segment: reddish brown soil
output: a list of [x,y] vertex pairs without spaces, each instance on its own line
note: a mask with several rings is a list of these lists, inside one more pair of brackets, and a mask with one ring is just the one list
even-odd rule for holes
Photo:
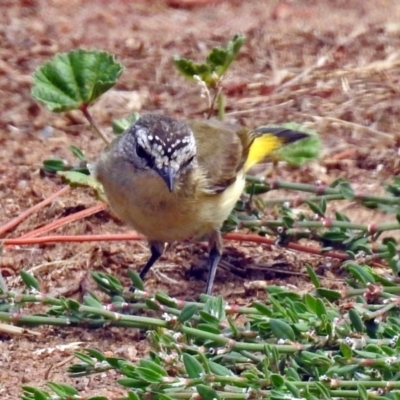
[[[347,178],[357,190],[373,193],[382,192],[381,184],[399,172],[398,141],[400,58],[400,3],[396,0],[383,0],[378,3],[356,0],[258,1],[163,1],[3,0],[0,4],[0,161],[0,226],[50,195],[62,186],[59,179],[39,176],[39,168],[43,159],[53,155],[73,161],[68,147],[73,144],[84,149],[89,159],[95,158],[103,143],[91,133],[86,122],[78,112],[54,115],[47,111],[30,97],[31,75],[35,68],[58,52],[80,47],[101,49],[113,53],[126,69],[115,88],[93,108],[94,117],[105,131],[110,132],[110,120],[135,111],[161,111],[179,117],[203,117],[206,107],[198,86],[186,81],[175,71],[171,59],[176,54],[202,60],[210,47],[225,44],[236,32],[247,34],[245,46],[224,84],[229,118],[249,126],[270,122],[277,123],[291,121],[306,124],[320,133],[325,149],[320,161],[296,171],[283,168],[276,172],[276,177],[311,183],[318,180],[328,183],[340,176]],[[122,394],[112,373],[72,381],[64,371],[73,361],[73,351],[92,346],[111,355],[122,355],[132,360],[146,353],[147,344],[142,334],[135,330],[108,328],[96,330],[39,327],[34,329],[41,336],[0,334],[0,398],[19,399],[22,384],[43,386],[47,380],[74,384],[86,395],[102,394],[115,398]],[[127,284],[126,271],[128,267],[139,268],[149,255],[143,242],[118,243],[98,243],[38,245],[5,248],[0,260],[0,268],[9,288],[19,292],[23,287],[17,273],[22,269],[35,272],[45,293],[78,296],[83,281],[92,270],[112,273]],[[332,260],[253,244],[227,243],[227,249],[216,279],[215,292],[236,303],[247,303],[264,294],[248,285],[252,280],[295,287],[301,292],[312,288],[303,269],[306,262],[318,268]],[[151,291],[161,290],[184,299],[196,298],[205,286],[201,276],[193,272],[206,261],[203,247],[198,244],[178,244],[169,250],[149,275],[146,288]],[[31,217],[7,236],[14,237],[96,203],[89,190],[72,190]],[[93,234],[130,232],[106,211],[57,230],[55,234]],[[389,218],[383,213],[366,211],[354,203],[340,203],[333,206],[358,222],[385,222]],[[332,279],[341,279],[340,271],[319,269],[325,285],[333,286]],[[242,269],[242,274],[235,274],[233,266]]]

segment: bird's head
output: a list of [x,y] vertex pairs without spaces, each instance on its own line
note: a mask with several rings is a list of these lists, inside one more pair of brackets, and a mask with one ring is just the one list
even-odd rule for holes
[[175,184],[179,177],[194,166],[196,162],[196,143],[193,133],[189,127],[183,122],[167,116],[156,114],[148,114],[141,117],[124,133],[125,137],[123,142],[124,152],[128,154],[135,166],[143,170],[149,170],[158,174],[164,181],[171,192],[174,190]]

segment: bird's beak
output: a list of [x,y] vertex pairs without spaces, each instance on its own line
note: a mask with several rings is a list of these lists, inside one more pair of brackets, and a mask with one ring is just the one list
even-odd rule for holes
[[170,166],[167,166],[162,169],[159,172],[160,177],[163,179],[167,186],[170,192],[173,192],[174,186],[174,182],[176,174],[176,173],[175,169]]

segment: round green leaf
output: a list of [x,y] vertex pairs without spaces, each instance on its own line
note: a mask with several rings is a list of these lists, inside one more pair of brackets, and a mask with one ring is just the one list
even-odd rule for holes
[[65,53],[57,54],[49,61],[44,64],[36,70],[33,76],[33,86],[31,92],[32,96],[46,105],[50,111],[59,112],[73,110],[92,103],[102,94],[113,86],[123,70],[123,66],[116,62],[113,56],[106,52],[79,49]]

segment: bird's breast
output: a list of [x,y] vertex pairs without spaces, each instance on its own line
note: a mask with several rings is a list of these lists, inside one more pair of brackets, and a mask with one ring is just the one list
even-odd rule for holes
[[243,190],[245,182],[242,172],[233,184],[229,186],[221,193],[210,193],[204,186],[204,181],[191,177],[185,182],[179,182],[173,192],[169,191],[164,181],[157,175],[142,172],[133,174],[129,177],[116,177],[102,181],[106,195],[111,207],[120,219],[151,240],[167,242],[180,241],[205,235],[216,229],[220,228],[230,213]]

